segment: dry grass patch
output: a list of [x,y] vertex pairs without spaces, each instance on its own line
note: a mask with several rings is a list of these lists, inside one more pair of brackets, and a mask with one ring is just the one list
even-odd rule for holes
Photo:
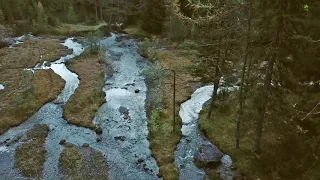
[[93,26],[81,24],[63,24],[65,23],[61,24],[57,27],[54,29],[54,33],[58,34],[59,35],[86,35],[90,32],[93,32],[98,30],[102,28],[107,28],[108,26],[108,24],[106,23],[101,23],[97,25],[91,25]]
[[36,112],[44,104],[53,100],[58,96],[64,87],[65,82],[61,77],[56,74],[51,70],[39,70],[34,72],[34,75],[31,71],[27,71],[18,69],[12,70],[6,70],[0,77],[0,82],[5,85],[5,89],[0,91],[0,102],[1,100],[0,109],[0,135],[6,131],[11,127],[16,126],[20,124],[26,120]]
[[59,163],[59,167],[62,179],[82,179],[107,180],[108,178],[108,170],[106,162],[101,152],[96,151],[89,147],[85,147],[79,148],[73,145],[67,145],[70,147],[65,147],[60,155]]
[[[185,54],[181,54],[179,50],[170,50],[165,51],[160,51],[160,61],[161,65],[165,68],[172,69],[176,70],[177,75],[176,76],[176,128],[174,132],[172,131],[173,111],[172,112],[173,106],[172,100],[173,94],[173,75],[174,74],[170,73],[166,82],[164,95],[166,107],[160,114],[160,127],[155,129],[150,126],[150,147],[155,158],[156,159],[160,169],[160,175],[166,180],[174,180],[178,179],[179,172],[174,163],[174,154],[176,146],[179,141],[181,137],[181,120],[178,114],[179,110],[180,103],[188,99],[192,93],[192,90],[190,86],[190,82],[193,82],[194,78],[188,74],[188,73],[185,69],[185,65],[190,65],[192,62],[192,58],[188,58],[191,56],[185,56]],[[151,114],[151,120],[153,118]]]
[[102,89],[104,86],[104,79],[105,71],[111,72],[111,68],[103,62],[104,55],[102,52],[97,55],[91,55],[86,52],[85,51],[84,55],[79,57],[71,63],[69,67],[71,71],[76,72],[79,76],[80,82],[79,86],[68,102],[65,109],[64,114],[65,119],[69,122],[76,125],[92,128],[94,128],[92,121],[95,114],[99,108],[105,101],[105,95]]
[[64,81],[51,70],[47,71],[40,70],[35,72],[34,74],[30,71],[25,71],[24,68],[34,67],[37,64],[46,61],[50,62],[56,60],[61,56],[66,55],[68,51],[61,45],[59,40],[42,40],[26,39],[23,44],[20,44],[13,48],[8,48],[8,47],[0,49],[0,72],[1,70],[0,79],[0,83],[5,85],[5,89],[0,91],[0,135],[11,127],[19,125],[37,111],[43,104],[52,100],[60,93],[64,86]]
[[46,150],[44,146],[45,141],[48,134],[49,130],[48,126],[44,125],[36,125],[33,129],[28,132],[27,133],[23,139],[24,144],[21,145],[16,149],[15,154],[15,159],[14,166],[20,171],[23,176],[33,178],[40,178],[42,173],[43,166],[45,161],[46,154]]
[[43,40],[29,39],[25,39],[23,44],[19,44],[12,48],[4,48],[0,49],[0,60],[1,58],[0,67],[1,71],[8,69],[17,69],[30,68],[35,67],[38,63],[42,63],[45,61],[51,62],[56,60],[63,56],[68,54],[68,50],[62,45],[61,45],[59,40]]

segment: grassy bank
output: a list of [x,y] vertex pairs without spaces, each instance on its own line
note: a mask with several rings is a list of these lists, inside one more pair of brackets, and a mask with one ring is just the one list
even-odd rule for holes
[[33,178],[40,178],[42,173],[42,171],[46,156],[46,151],[44,145],[46,138],[48,134],[49,130],[48,126],[44,125],[36,125],[33,129],[28,132],[22,140],[24,143],[17,148],[15,154],[15,158],[14,167],[18,169],[21,173],[23,176]]
[[33,67],[38,63],[42,63],[44,61],[53,61],[57,59],[61,56],[68,53],[58,40],[30,40],[25,40],[25,43],[13,48],[4,48],[0,49],[0,59],[1,57],[0,68],[1,72],[0,79],[0,83],[4,84],[5,89],[0,91],[0,135],[11,127],[19,125],[26,120],[38,110],[42,105],[55,99],[62,90],[65,82],[61,77],[57,75],[51,70],[40,70],[33,72],[24,70],[24,68]]
[[103,156],[101,152],[96,151],[89,147],[82,147],[80,148],[73,145],[67,144],[60,155],[59,164],[60,173],[62,179],[87,179],[104,180],[108,180],[108,171],[106,163]]
[[192,90],[190,86],[190,82],[194,80],[188,73],[185,69],[185,66],[191,64],[190,54],[186,53],[183,53],[179,50],[167,50],[159,52],[159,60],[162,66],[165,68],[175,69],[177,73],[176,78],[176,113],[176,128],[174,132],[172,131],[173,111],[172,112],[173,106],[172,100],[173,92],[173,75],[174,74],[170,73],[166,81],[164,92],[164,97],[165,107],[160,113],[159,111],[159,116],[155,114],[151,114],[149,118],[150,140],[150,146],[152,153],[156,160],[159,166],[160,170],[160,175],[166,180],[174,180],[178,179],[178,170],[174,164],[174,154],[176,146],[179,141],[181,137],[181,120],[178,114],[179,110],[180,103],[188,99],[192,93]]
[[95,114],[99,108],[105,101],[105,95],[102,89],[104,86],[104,76],[106,71],[108,75],[113,72],[110,66],[105,64],[104,59],[105,57],[103,52],[95,55],[89,54],[86,50],[85,53],[70,63],[69,69],[79,75],[80,82],[79,86],[66,105],[64,116],[67,121],[73,124],[80,126],[88,127],[93,129],[95,128],[92,122],[93,118]]
[[139,38],[146,37],[150,37],[151,35],[151,34],[147,32],[142,29],[141,29],[140,25],[132,25],[127,27],[124,29],[124,33],[125,32],[131,36],[134,37]]
[[46,37],[58,37],[63,38],[67,36],[86,36],[88,33],[93,32],[99,30],[103,32],[106,34],[112,31],[112,27],[106,23],[101,23],[94,25],[89,25],[78,23],[79,24],[74,24],[60,23],[54,27],[48,26],[42,26],[39,28],[35,28],[32,30],[32,34],[34,35]]

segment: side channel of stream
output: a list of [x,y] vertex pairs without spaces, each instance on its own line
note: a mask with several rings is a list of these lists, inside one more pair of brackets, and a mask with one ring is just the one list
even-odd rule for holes
[[[199,88],[194,92],[189,100],[181,104],[179,114],[182,120],[182,137],[177,147],[175,154],[175,164],[179,171],[179,179],[182,180],[190,179],[195,180],[202,180],[208,178],[204,170],[196,166],[194,162],[196,157],[200,159],[209,160],[213,160],[221,163],[216,169],[222,179],[227,180],[232,180],[235,175],[231,169],[232,161],[230,156],[223,154],[219,149],[203,136],[199,129],[199,125],[198,121],[199,117],[199,114],[203,107],[211,98],[213,90],[213,85],[210,85]],[[233,91],[237,89],[237,87],[230,87],[228,88],[222,88],[218,90],[218,94],[222,89],[229,91]],[[205,150],[200,150],[200,148]]]

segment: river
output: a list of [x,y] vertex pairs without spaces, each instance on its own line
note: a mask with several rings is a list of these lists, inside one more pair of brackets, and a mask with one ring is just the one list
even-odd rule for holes
[[[104,90],[106,94],[106,103],[100,108],[94,121],[103,131],[101,143],[96,141],[97,136],[95,132],[89,129],[75,126],[67,123],[63,118],[63,106],[69,99],[75,91],[79,84],[78,76],[74,73],[70,72],[65,64],[65,62],[81,54],[84,48],[78,43],[74,42],[72,38],[69,38],[62,44],[73,50],[72,54],[61,58],[53,63],[48,67],[43,64],[27,70],[35,71],[38,69],[51,69],[63,78],[66,82],[65,88],[55,101],[46,104],[35,114],[29,119],[17,127],[12,128],[0,137],[0,143],[11,141],[18,139],[37,124],[45,124],[49,126],[50,131],[46,141],[47,158],[43,170],[43,179],[49,179],[51,180],[60,179],[59,170],[59,157],[63,147],[58,143],[63,139],[70,143],[80,146],[87,142],[93,148],[103,153],[109,168],[109,179],[113,180],[118,180],[122,179],[129,180],[146,180],[159,179],[157,175],[159,171],[156,161],[151,155],[149,147],[147,121],[144,105],[146,96],[146,87],[143,77],[139,74],[145,64],[143,59],[137,52],[138,46],[137,42],[131,39],[118,41],[115,40],[122,35],[113,35],[101,41],[106,51],[108,59],[112,64],[115,70],[113,77],[106,81],[106,86]],[[0,146],[0,172],[1,178],[8,179],[28,179],[22,177],[18,171],[13,168],[14,160],[14,152],[20,143],[19,142],[11,145]],[[123,118],[127,116],[131,118]]]

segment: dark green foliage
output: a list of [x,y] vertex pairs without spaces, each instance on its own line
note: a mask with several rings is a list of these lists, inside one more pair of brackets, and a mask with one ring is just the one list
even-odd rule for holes
[[167,17],[167,20],[165,24],[166,34],[169,39],[177,41],[182,41],[182,40],[187,38],[189,34],[188,32],[188,28],[181,19],[180,19],[175,16],[169,15],[171,16]]
[[78,18],[76,13],[75,12],[73,7],[71,6],[69,6],[67,14],[67,19],[69,23],[77,23],[78,22]]
[[165,20],[166,16],[165,9],[165,5],[164,0],[149,0],[147,1],[146,2],[146,6],[143,14],[142,29],[148,32],[158,34],[162,33],[163,29],[163,24]]
[[102,33],[100,30],[98,30],[94,32],[89,32],[87,36],[87,40],[89,44],[90,49],[90,53],[92,54],[99,53],[100,49],[100,41],[102,37],[103,34]]

